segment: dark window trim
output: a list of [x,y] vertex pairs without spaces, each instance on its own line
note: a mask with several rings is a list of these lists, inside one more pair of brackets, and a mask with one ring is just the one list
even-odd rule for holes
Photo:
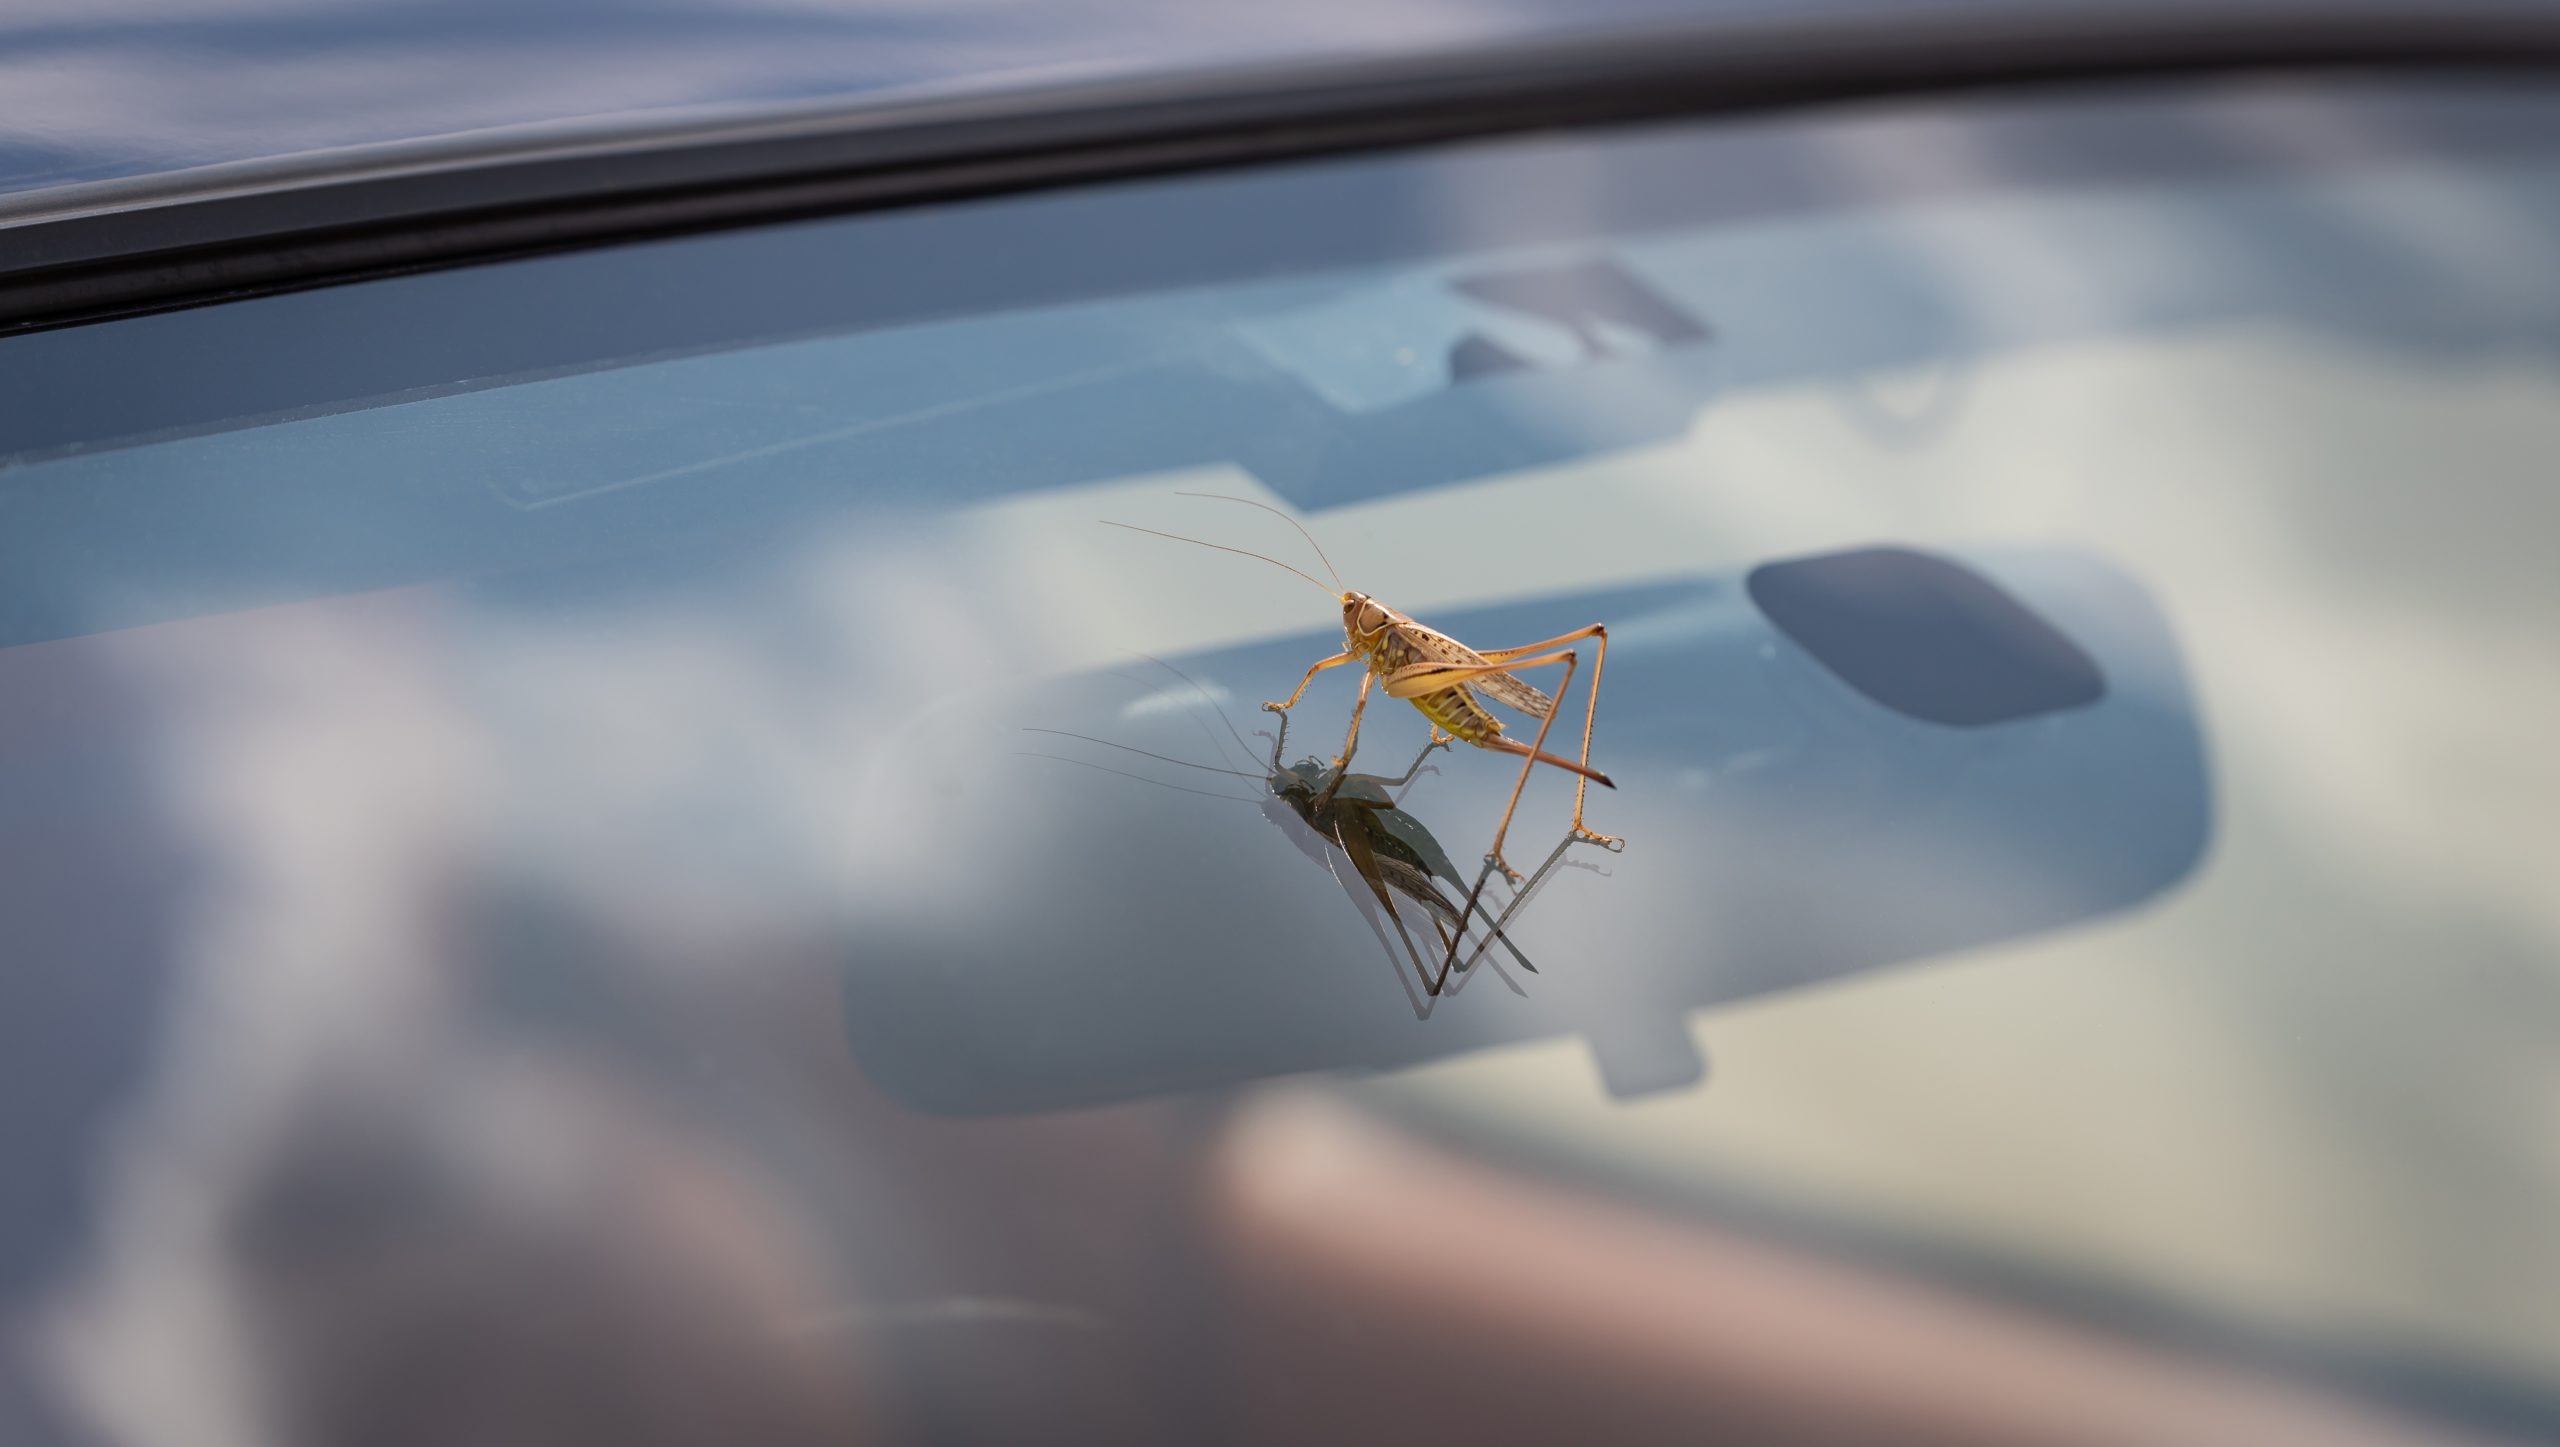
[[2560,69],[2560,7],[2458,6],[2436,1],[2268,14],[2243,5],[1952,9],[1916,15],[1732,21],[1394,59],[1234,70],[986,97],[784,110],[677,124],[409,143],[0,197],[0,334],[577,246],[912,203],[1524,131],[1967,89],[2240,71],[2474,69],[2519,72]]

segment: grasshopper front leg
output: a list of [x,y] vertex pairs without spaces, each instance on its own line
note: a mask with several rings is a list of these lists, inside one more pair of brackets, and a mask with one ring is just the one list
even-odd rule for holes
[[1285,703],[1263,702],[1262,710],[1286,715],[1298,702],[1317,674],[1327,669],[1340,666],[1354,660],[1355,656],[1347,651],[1321,660],[1310,666],[1296,688]]

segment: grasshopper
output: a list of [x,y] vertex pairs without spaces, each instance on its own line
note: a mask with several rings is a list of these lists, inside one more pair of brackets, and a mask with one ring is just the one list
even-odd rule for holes
[[[1254,558],[1287,571],[1335,595],[1341,609],[1344,650],[1312,664],[1286,702],[1265,702],[1264,709],[1286,716],[1320,672],[1350,663],[1365,665],[1342,751],[1332,766],[1337,780],[1349,766],[1371,685],[1378,683],[1389,697],[1407,700],[1430,721],[1434,743],[1444,736],[1524,760],[1462,918],[1473,918],[1486,874],[1498,867],[1517,890],[1525,877],[1504,858],[1503,845],[1531,771],[1540,762],[1578,775],[1568,842],[1591,842],[1617,853],[1625,841],[1587,829],[1583,821],[1587,788],[1592,781],[1614,789],[1613,780],[1588,765],[1597,696],[1607,654],[1607,626],[1597,623],[1537,643],[1478,651],[1365,594],[1346,588],[1314,536],[1285,512],[1254,500],[1200,492],[1179,495],[1234,502],[1272,512],[1297,529],[1334,577],[1331,585],[1280,560],[1242,549],[1113,521],[1112,526]],[[1548,753],[1542,748],[1579,664],[1571,645],[1588,638],[1596,645],[1578,761]],[[1489,699],[1539,721],[1535,738],[1526,744],[1506,734],[1503,722],[1484,704]],[[1554,698],[1513,675],[1520,670],[1561,663],[1565,671]]]

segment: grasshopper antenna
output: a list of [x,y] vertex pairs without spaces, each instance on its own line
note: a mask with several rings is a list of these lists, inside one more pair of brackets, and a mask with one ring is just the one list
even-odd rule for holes
[[1281,518],[1295,528],[1314,550],[1332,575],[1337,596],[1344,592],[1338,572],[1311,532],[1287,512],[1256,500],[1219,494],[1177,491],[1176,496],[1228,501],[1258,508]]
[[1339,600],[1343,594],[1336,588],[1328,588],[1325,583],[1294,567],[1278,560],[1252,551],[1109,520],[1101,520],[1104,525],[1142,533],[1257,559],[1290,572],[1327,592]]

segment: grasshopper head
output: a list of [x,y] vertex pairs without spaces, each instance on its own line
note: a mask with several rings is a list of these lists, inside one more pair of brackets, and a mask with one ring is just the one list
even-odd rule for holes
[[1343,595],[1343,613],[1346,636],[1354,640],[1372,636],[1387,627],[1393,616],[1391,611],[1367,595],[1357,592],[1347,592]]

